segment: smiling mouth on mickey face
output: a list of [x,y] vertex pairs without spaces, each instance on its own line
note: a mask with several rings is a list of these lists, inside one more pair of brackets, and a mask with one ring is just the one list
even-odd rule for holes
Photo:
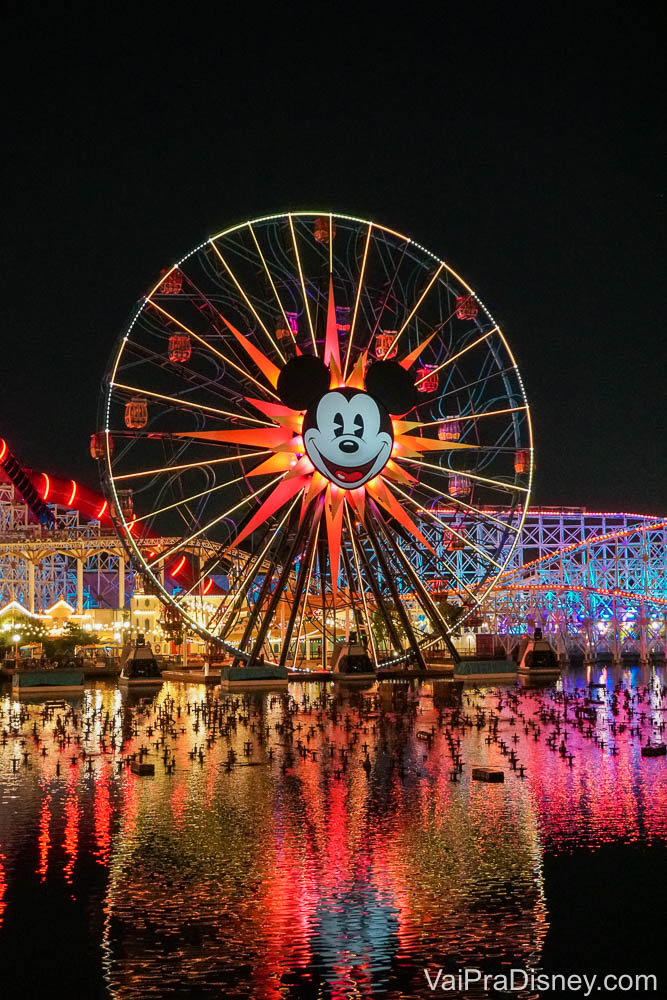
[[361,465],[354,467],[344,467],[330,461],[319,451],[320,458],[332,476],[344,483],[353,484],[358,482],[368,475],[379,456],[377,455],[369,461]]

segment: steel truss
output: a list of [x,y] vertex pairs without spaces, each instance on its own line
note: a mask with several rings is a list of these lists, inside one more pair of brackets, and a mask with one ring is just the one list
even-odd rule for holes
[[[667,655],[667,519],[640,514],[588,512],[585,508],[534,508],[528,513],[520,540],[496,586],[472,618],[470,628],[497,636],[498,643],[508,650],[514,644],[516,635],[533,625],[542,627],[563,657],[582,654],[587,658],[608,657],[619,662],[626,655],[645,662],[650,656]],[[469,548],[449,554],[455,573],[472,589],[485,568],[474,558],[475,552]],[[447,545],[446,532],[424,521],[421,529],[434,547]],[[482,546],[489,523],[462,525],[462,529]],[[429,561],[424,559],[419,571],[437,593],[440,581],[429,573]],[[445,509],[437,514],[446,523],[451,524],[456,516]]]
[[0,608],[15,600],[32,613],[43,613],[63,599],[79,612],[95,608],[116,608],[128,606],[135,587],[134,575],[121,542],[114,532],[104,531],[94,524],[81,524],[78,512],[49,504],[55,520],[53,531],[31,521],[28,506],[11,484],[0,484]]

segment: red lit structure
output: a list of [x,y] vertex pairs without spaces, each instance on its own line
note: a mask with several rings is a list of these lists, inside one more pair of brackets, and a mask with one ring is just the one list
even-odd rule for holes
[[514,469],[517,474],[527,474],[530,468],[530,452],[527,450],[520,450],[515,453],[514,462]]
[[[50,586],[39,582],[39,575],[48,560],[52,577],[54,560],[62,567],[61,581],[66,579],[68,564],[76,565],[76,561],[100,558],[119,560],[125,553],[115,533],[109,503],[100,493],[77,480],[27,468],[15,456],[4,439],[0,439],[0,537],[4,546],[0,558],[0,605],[15,599],[31,610],[44,611],[40,604],[40,594],[68,598],[67,588],[54,595],[55,577]],[[189,553],[179,553],[167,560],[164,568],[165,580],[187,591],[195,580],[193,556]],[[169,545],[138,524],[132,536],[150,540],[152,557],[163,547],[168,550]],[[132,490],[118,491],[121,510],[134,528]],[[210,576],[202,582],[202,592],[212,598],[224,593]],[[91,437],[91,452],[96,458],[101,447],[103,456],[104,435],[97,431]],[[77,589],[76,570],[71,568],[72,581],[69,585],[72,593]],[[33,575],[35,580],[29,596],[26,588]],[[12,510],[24,512],[13,521]],[[129,585],[122,602],[132,594]],[[40,525],[41,534],[32,534]]]
[[172,334],[169,339],[168,352],[169,360],[175,363],[185,363],[190,359],[192,351],[191,340],[189,334]]
[[478,306],[473,295],[456,297],[456,315],[458,319],[465,320],[475,319],[478,314]]
[[331,221],[329,216],[319,216],[315,219],[314,228],[314,237],[317,242],[325,243],[329,243],[330,228],[331,226],[331,237],[335,238],[336,229],[335,224]]
[[160,274],[165,276],[159,287],[159,292],[166,295],[173,295],[178,294],[182,291],[183,277],[179,270],[173,269],[169,271],[162,269]]
[[[100,460],[106,455],[106,444],[104,432],[99,431],[91,434],[90,441],[90,453],[92,458],[96,460]],[[109,452],[113,454],[113,439],[109,435]]]
[[125,410],[125,424],[128,429],[141,429],[146,426],[148,419],[148,408],[147,401],[142,397],[134,397],[126,403]]
[[418,391],[422,393],[430,393],[436,391],[438,387],[438,376],[436,366],[432,365],[427,365],[418,369],[416,385]]
[[388,360],[395,357],[398,352],[398,345],[394,343],[398,332],[394,330],[392,331],[384,331],[376,334],[375,341],[375,353],[378,360]]

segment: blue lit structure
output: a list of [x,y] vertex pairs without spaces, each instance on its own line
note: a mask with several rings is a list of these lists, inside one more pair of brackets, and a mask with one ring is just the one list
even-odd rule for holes
[[[463,626],[469,633],[494,635],[496,643],[508,649],[515,644],[515,637],[533,624],[542,627],[563,657],[580,655],[621,661],[625,656],[644,662],[650,657],[664,657],[667,650],[667,517],[619,512],[592,512],[582,508],[532,508],[528,513],[520,539],[502,576],[482,607],[471,612]],[[470,548],[448,552],[453,573],[469,586],[483,568]],[[447,544],[446,531],[435,532],[424,522],[423,531],[434,546]],[[470,523],[460,528],[481,545],[484,526]],[[430,583],[432,590],[448,596],[446,581],[432,577]],[[446,523],[452,514],[444,509],[437,514]],[[421,571],[428,576],[428,562],[425,558]]]

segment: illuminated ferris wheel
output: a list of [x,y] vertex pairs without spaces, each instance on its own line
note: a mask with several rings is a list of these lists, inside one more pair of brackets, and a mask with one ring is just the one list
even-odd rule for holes
[[[261,658],[291,666],[306,656],[306,639],[324,649],[354,633],[377,665],[406,660],[423,664],[426,649],[449,640],[452,604],[467,616],[492,588],[510,556],[525,517],[532,479],[532,444],[529,411],[519,372],[502,332],[475,293],[451,268],[412,240],[380,225],[341,215],[296,212],[244,222],[208,239],[166,272],[140,302],[113,355],[104,385],[99,428],[92,445],[103,460],[103,483],[112,516],[140,573],[190,628],[247,663]],[[461,551],[476,571],[464,579],[456,568]]]

